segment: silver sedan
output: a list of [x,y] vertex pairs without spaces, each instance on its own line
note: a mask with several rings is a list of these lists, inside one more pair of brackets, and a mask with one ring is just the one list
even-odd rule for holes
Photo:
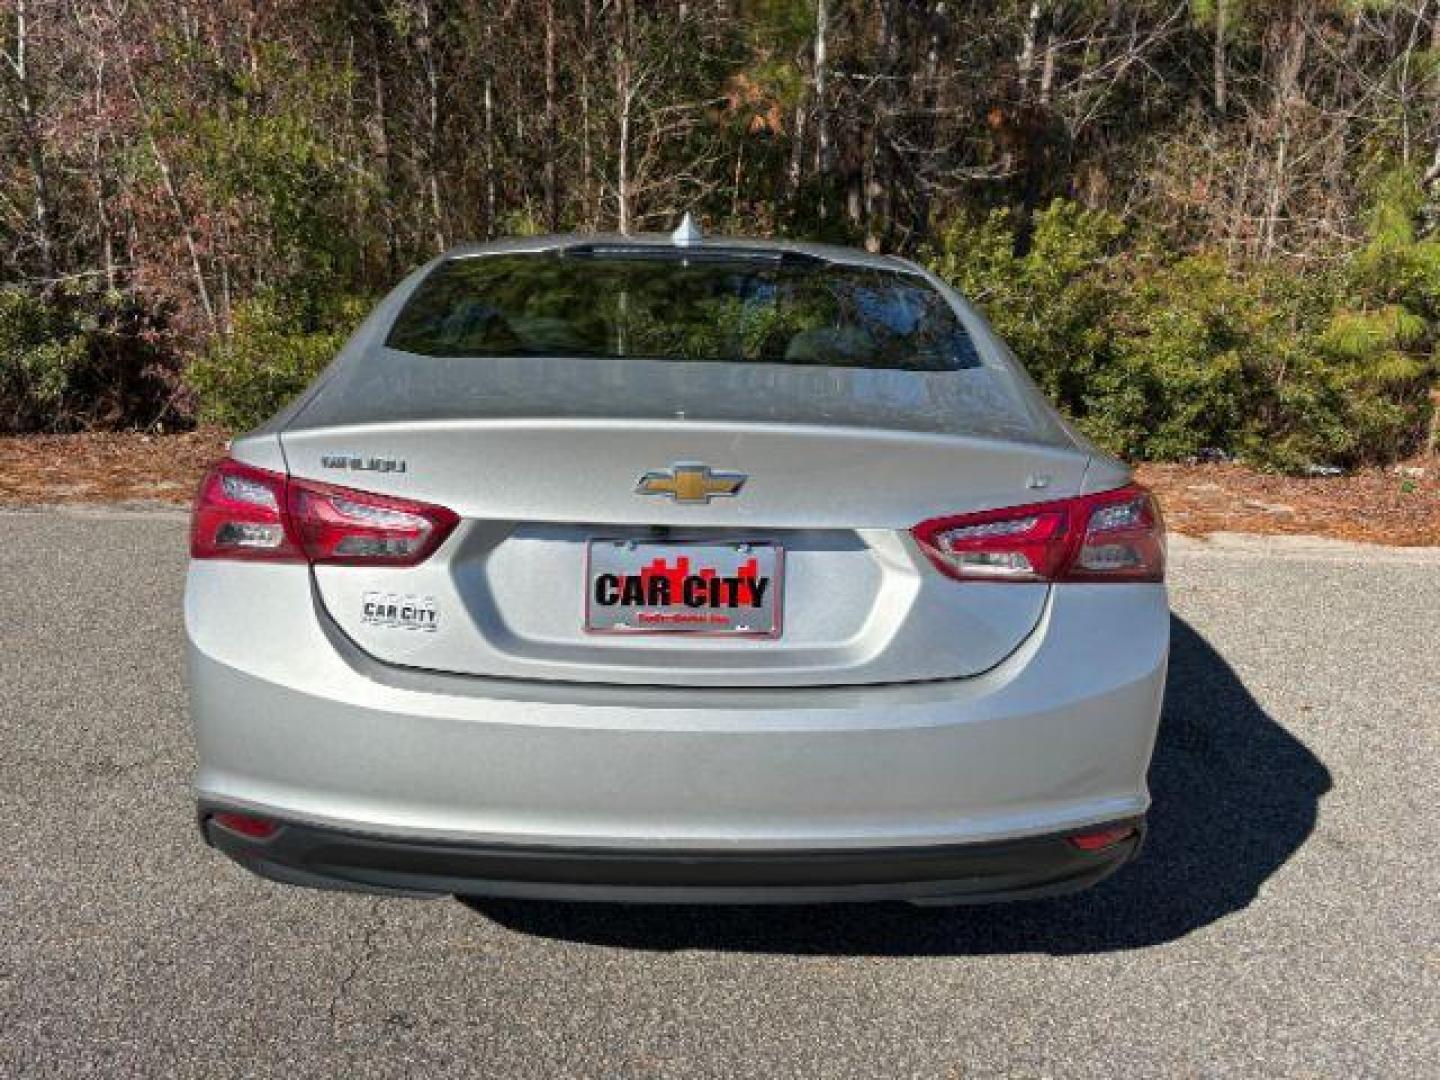
[[387,297],[317,380],[279,416],[235,442],[203,482],[194,511],[186,605],[191,705],[199,753],[198,812],[206,841],[254,871],[282,882],[383,892],[671,902],[790,902],[899,899],[942,904],[1058,894],[1091,884],[1121,866],[1140,846],[1169,644],[1162,521],[1150,495],[1053,412],[978,313],[944,283],[909,261],[820,245],[700,238],[686,229],[672,237],[549,237],[454,249],[415,272]]

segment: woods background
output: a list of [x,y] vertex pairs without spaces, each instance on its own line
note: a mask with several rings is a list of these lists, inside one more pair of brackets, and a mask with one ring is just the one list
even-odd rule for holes
[[1440,280],[1440,0],[1021,0],[967,3],[930,0],[0,0],[0,430],[183,427],[198,418],[244,427],[271,411],[325,362],[372,300],[414,265],[458,240],[543,231],[667,229],[689,208],[710,231],[832,239],[922,258],[980,302],[1045,389],[1097,439],[1133,458],[1233,454],[1280,468],[1387,461],[1423,452],[1432,438]]

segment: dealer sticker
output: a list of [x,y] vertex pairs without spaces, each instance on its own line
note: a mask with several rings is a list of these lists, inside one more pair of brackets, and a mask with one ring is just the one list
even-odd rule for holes
[[367,592],[362,595],[362,621],[367,624],[399,629],[434,632],[438,625],[438,611],[433,597],[373,592]]

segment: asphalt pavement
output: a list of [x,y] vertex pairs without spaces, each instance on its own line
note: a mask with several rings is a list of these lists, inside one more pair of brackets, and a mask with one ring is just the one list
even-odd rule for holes
[[380,899],[287,888],[256,879],[202,846],[193,824],[179,609],[186,537],[178,514],[111,511],[0,513],[0,1076],[741,1076],[1436,1075],[1440,1054],[1440,553],[1245,542],[1177,545],[1172,566],[1175,654],[1153,779],[1152,831],[1142,859],[1093,891],[1058,901],[940,911],[892,907],[672,909]]

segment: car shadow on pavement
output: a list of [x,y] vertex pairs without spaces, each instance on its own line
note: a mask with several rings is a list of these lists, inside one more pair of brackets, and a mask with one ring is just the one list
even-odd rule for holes
[[1319,800],[1331,787],[1331,777],[1321,761],[1259,706],[1224,659],[1184,621],[1174,617],[1168,689],[1150,780],[1154,798],[1147,841],[1139,859],[1087,892],[1051,900],[973,907],[923,909],[901,904],[854,904],[819,906],[634,906],[523,901],[469,900],[468,905],[514,931],[553,939],[645,950],[696,949],[790,954],[924,956],[1035,952],[1064,955],[1144,947],[1172,941],[1249,906],[1264,882],[1300,848],[1315,826]]

